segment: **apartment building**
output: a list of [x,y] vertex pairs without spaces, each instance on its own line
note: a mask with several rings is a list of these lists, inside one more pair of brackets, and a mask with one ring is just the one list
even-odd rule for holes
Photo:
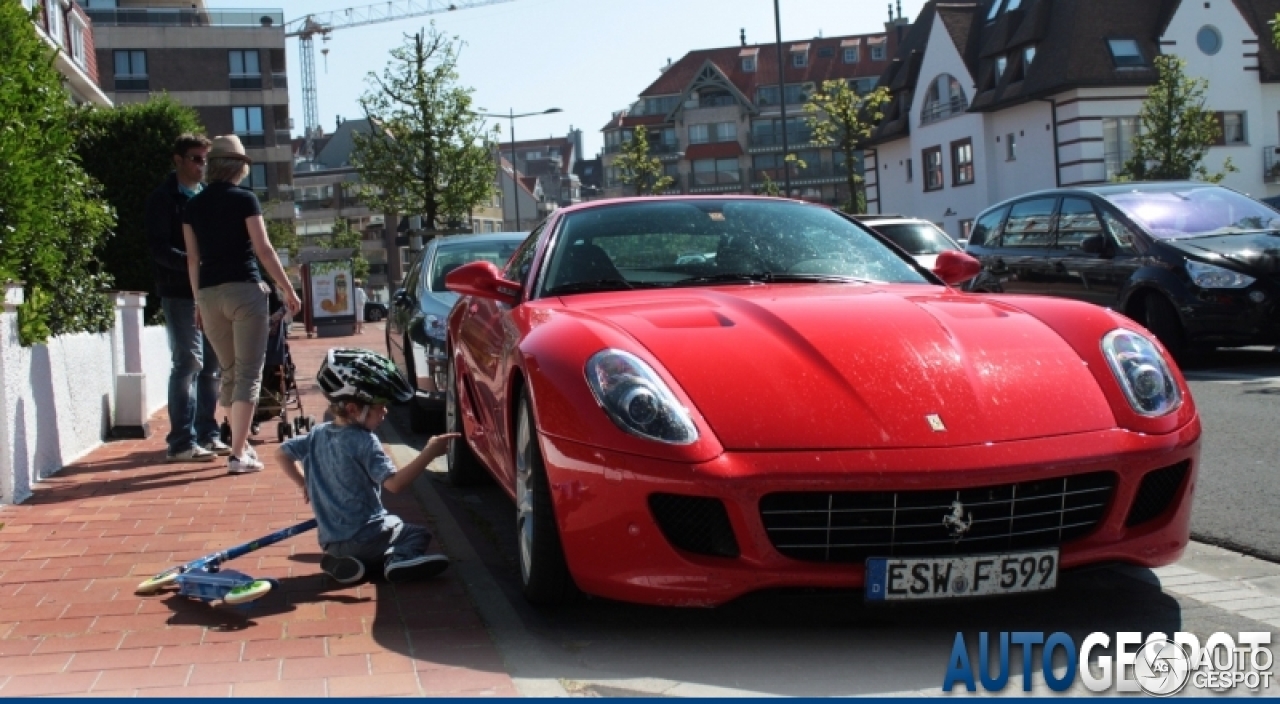
[[514,157],[516,169],[526,177],[537,177],[545,199],[561,208],[581,201],[581,185],[577,170],[578,163],[582,157],[582,131],[571,127],[568,135],[564,137],[551,137],[534,140],[523,140],[500,145],[501,154],[509,160]]
[[98,68],[92,24],[83,7],[73,0],[51,0],[41,3],[36,0],[21,0],[23,8],[30,13],[39,3],[40,9],[35,24],[41,38],[58,51],[55,60],[55,66],[65,79],[65,85],[71,100],[77,104],[92,104],[109,108],[113,102],[98,85]]
[[254,190],[262,200],[280,202],[267,217],[292,219],[292,162],[283,11],[274,9],[208,9],[202,0],[87,0],[87,15],[93,22],[99,85],[108,98],[117,103],[143,102],[160,91],[195,109],[209,135],[237,133],[254,163],[243,185]]
[[[843,80],[860,93],[874,90],[908,24],[900,15],[894,18],[891,11],[884,33],[813,38],[783,43],[783,69],[780,77],[776,43],[748,44],[743,36],[739,46],[692,51],[662,69],[661,76],[641,92],[632,107],[615,113],[602,130],[604,137],[603,163],[605,196],[631,195],[634,189],[623,184],[614,162],[620,150],[640,126],[647,128],[650,154],[661,160],[666,174],[675,180],[670,192],[697,194],[757,193],[769,179],[781,188],[789,173],[793,197],[833,204],[847,201],[846,168],[842,152],[814,143],[802,109],[812,92],[825,81]],[[788,150],[805,164],[786,163],[783,148],[784,132]]]
[[1240,171],[1228,174],[1222,184],[1259,198],[1280,195],[1280,51],[1273,45],[1270,22],[1280,10],[1277,0],[1151,0],[1146,2],[1105,0],[971,0],[967,2],[928,2],[911,26],[893,62],[880,79],[894,94],[869,145],[876,151],[877,173],[868,175],[869,200],[883,211],[927,217],[957,237],[966,237],[976,214],[992,203],[1043,188],[1104,183],[1115,178],[1130,155],[1142,104],[1158,77],[1153,61],[1161,53],[1184,58],[1188,76],[1207,79],[1206,105],[1218,118],[1222,134],[1203,162],[1210,171],[1219,171],[1228,156]]

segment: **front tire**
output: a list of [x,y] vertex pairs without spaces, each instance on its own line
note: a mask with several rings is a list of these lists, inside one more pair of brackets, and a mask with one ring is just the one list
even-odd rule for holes
[[1145,304],[1145,313],[1143,322],[1149,331],[1153,333],[1175,358],[1184,358],[1188,349],[1185,333],[1174,305],[1163,295],[1153,293],[1148,295]]
[[522,392],[520,402],[516,433],[516,522],[523,593],[528,602],[537,605],[558,605],[570,601],[577,592],[566,563],[556,521],[547,477],[537,437],[537,430],[527,392]]
[[[447,473],[450,483],[455,486],[469,486],[484,482],[488,477],[487,471],[472,450],[464,435],[451,441],[446,455],[447,463]],[[445,408],[445,420],[446,432],[464,433],[464,427],[459,400],[458,380],[452,360],[448,360]]]

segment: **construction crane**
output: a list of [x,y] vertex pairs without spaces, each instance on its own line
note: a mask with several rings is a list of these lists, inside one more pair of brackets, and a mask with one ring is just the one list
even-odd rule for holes
[[318,135],[319,117],[313,39],[318,35],[327,42],[330,33],[336,30],[398,20],[456,10],[466,9],[512,1],[508,0],[396,0],[376,4],[311,14],[285,24],[286,37],[298,37],[302,72],[302,89],[305,135],[309,140]]

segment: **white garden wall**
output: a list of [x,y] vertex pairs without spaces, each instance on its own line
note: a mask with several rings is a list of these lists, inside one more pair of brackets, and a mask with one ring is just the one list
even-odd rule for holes
[[132,309],[146,299],[143,294],[119,297],[116,330],[101,334],[76,334],[53,338],[46,344],[24,347],[19,344],[16,309],[21,302],[21,287],[6,286],[4,310],[0,313],[0,503],[19,503],[30,496],[36,483],[102,444],[110,436],[116,411],[115,374],[125,372],[124,349],[140,355],[145,378],[145,414],[148,415],[166,404],[169,357],[167,340],[163,326],[137,327],[138,332],[130,340],[121,319],[130,314],[140,321],[141,311]]

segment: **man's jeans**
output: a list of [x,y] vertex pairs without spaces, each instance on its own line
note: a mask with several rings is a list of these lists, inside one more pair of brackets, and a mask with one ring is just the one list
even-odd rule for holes
[[166,439],[169,453],[176,454],[190,449],[195,442],[207,443],[220,437],[218,425],[215,419],[215,410],[220,384],[219,362],[205,335],[195,325],[196,304],[194,300],[162,297],[161,305],[165,318],[172,363],[168,389],[168,411],[172,428]]

